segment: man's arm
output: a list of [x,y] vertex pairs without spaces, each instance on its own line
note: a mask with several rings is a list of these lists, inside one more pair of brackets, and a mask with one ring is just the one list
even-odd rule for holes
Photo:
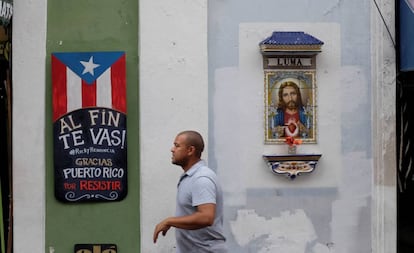
[[183,229],[192,230],[198,229],[210,226],[214,223],[215,215],[215,211],[216,205],[212,203],[208,203],[197,206],[197,210],[193,214],[185,216],[175,217],[169,217],[165,219],[158,224],[156,226],[154,231],[153,238],[154,243],[156,243],[159,233],[162,232],[162,235],[165,236],[168,230],[172,227]]

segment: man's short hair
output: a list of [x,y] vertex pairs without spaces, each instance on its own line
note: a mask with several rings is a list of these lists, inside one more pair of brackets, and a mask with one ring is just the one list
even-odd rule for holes
[[177,134],[180,135],[185,135],[186,139],[186,144],[189,146],[194,146],[195,148],[195,152],[197,157],[201,157],[201,155],[204,149],[204,142],[202,137],[201,134],[196,131],[191,130],[187,130]]

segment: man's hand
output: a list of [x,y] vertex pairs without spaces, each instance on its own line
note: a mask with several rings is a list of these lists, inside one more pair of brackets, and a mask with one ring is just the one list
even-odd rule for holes
[[153,236],[153,242],[156,243],[159,233],[162,232],[162,235],[165,236],[168,230],[172,227],[189,230],[193,230],[202,228],[210,226],[214,223],[215,216],[215,212],[216,204],[208,203],[197,206],[197,211],[190,215],[177,217],[169,217],[165,219],[156,225]]
[[163,221],[156,225],[153,236],[153,242],[156,243],[158,236],[159,233],[162,232],[162,235],[165,236],[167,232],[171,227],[172,226],[167,225],[167,219],[163,220]]

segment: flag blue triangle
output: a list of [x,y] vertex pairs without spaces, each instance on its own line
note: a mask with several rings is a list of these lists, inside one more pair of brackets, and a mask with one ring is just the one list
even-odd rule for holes
[[[115,62],[122,56],[126,53],[122,51],[115,51],[113,52],[60,52],[52,53],[52,55],[59,59],[63,63],[81,78],[90,85],[92,83],[100,76]],[[83,62],[85,63],[90,62],[94,64],[93,73],[89,72],[85,72],[85,65],[81,63]]]

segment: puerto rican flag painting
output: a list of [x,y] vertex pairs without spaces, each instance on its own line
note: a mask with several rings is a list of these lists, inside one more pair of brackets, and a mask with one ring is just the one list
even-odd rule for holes
[[91,52],[87,53],[52,53],[52,73],[53,95],[53,121],[69,111],[92,106],[99,106],[111,108],[126,113],[126,83],[125,52]]
[[51,54],[53,123],[55,190],[55,197],[62,202],[86,202],[117,201],[123,199],[127,193],[127,171],[126,114],[127,110],[126,101],[126,57],[125,52],[60,52]]

